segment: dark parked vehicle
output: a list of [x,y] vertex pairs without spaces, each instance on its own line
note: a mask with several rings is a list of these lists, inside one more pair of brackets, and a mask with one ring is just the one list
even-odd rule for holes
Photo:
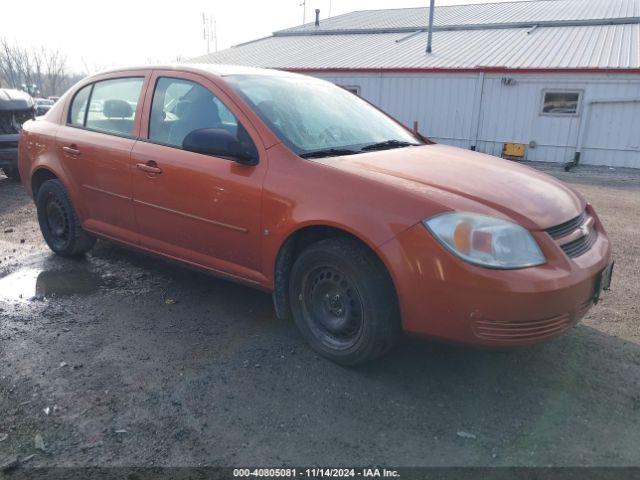
[[55,103],[54,101],[50,99],[40,98],[36,98],[35,100],[36,116],[41,116],[47,113]]
[[8,89],[0,89],[0,167],[9,178],[18,179],[19,175],[17,164],[19,134],[23,123],[31,119],[35,118],[35,106],[32,98],[26,93],[18,90]]

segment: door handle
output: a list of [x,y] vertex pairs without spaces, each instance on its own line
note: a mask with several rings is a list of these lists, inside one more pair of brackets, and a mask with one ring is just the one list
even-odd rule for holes
[[63,152],[69,154],[69,155],[78,156],[81,154],[80,150],[74,145],[70,145],[72,146],[66,146],[62,147]]
[[136,166],[138,169],[147,173],[156,174],[161,174],[162,170],[159,168],[155,162],[149,161],[151,162],[143,163],[137,163]]

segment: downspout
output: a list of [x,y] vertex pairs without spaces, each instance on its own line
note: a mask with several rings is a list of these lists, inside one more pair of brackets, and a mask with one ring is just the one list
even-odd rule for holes
[[472,124],[473,132],[472,130],[470,150],[474,151],[476,150],[479,136],[479,128],[481,119],[482,101],[483,97],[485,73],[481,71],[477,79],[472,118]]

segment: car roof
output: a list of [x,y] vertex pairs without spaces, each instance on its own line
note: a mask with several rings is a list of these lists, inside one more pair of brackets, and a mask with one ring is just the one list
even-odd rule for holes
[[254,75],[277,76],[285,76],[292,77],[299,76],[299,74],[278,70],[244,66],[238,65],[214,64],[188,63],[182,63],[178,64],[154,65],[143,65],[124,68],[120,68],[102,72],[99,75],[110,73],[126,72],[138,70],[171,70],[198,73],[211,74],[222,77],[233,75]]

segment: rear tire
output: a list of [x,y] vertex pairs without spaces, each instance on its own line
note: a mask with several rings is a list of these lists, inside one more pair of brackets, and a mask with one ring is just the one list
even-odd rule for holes
[[289,285],[292,313],[298,327],[305,338],[318,353],[339,364],[351,366],[368,362],[386,353],[396,341],[400,331],[399,315],[395,290],[386,268],[370,250],[356,240],[345,238],[333,238],[315,243],[304,250],[295,261],[291,272]]
[[4,173],[9,179],[19,181],[20,179],[20,174],[18,168],[12,167],[5,167],[2,169]]
[[70,257],[81,255],[90,250],[96,242],[96,238],[82,229],[79,221],[66,190],[60,181],[51,179],[43,183],[38,190],[36,201],[38,220],[43,237],[52,251],[61,256]]

